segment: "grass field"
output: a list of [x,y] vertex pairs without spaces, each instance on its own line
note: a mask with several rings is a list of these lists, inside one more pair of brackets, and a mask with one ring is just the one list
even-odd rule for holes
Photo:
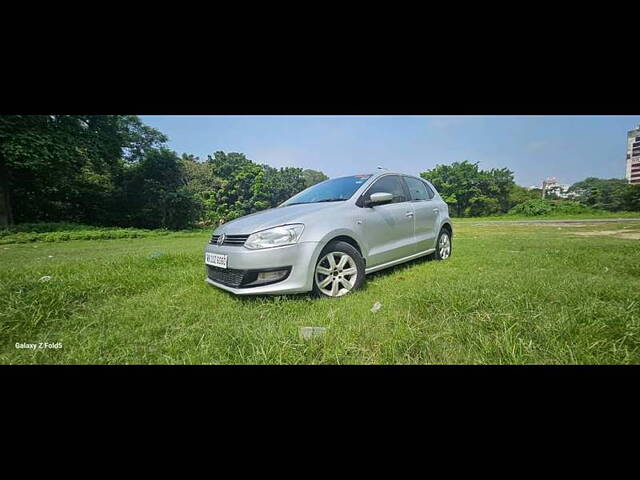
[[593,219],[636,219],[640,216],[638,212],[628,212],[624,211],[614,212],[601,210],[586,213],[574,214],[548,214],[537,216],[528,216],[516,214],[506,214],[481,217],[471,217],[459,218],[453,219],[459,222],[468,222],[475,223],[479,221],[490,220],[488,221],[499,220],[553,220],[576,219],[586,220]]
[[[544,225],[481,224],[476,221],[455,222],[453,258],[444,262],[420,260],[369,276],[364,289],[341,299],[314,299],[307,296],[238,298],[205,284],[202,254],[209,232],[175,233],[143,237],[0,244],[0,363],[96,364],[201,363],[297,364],[520,363],[535,364],[612,363],[640,363],[640,222],[612,224]],[[326,326],[325,336],[301,341],[298,330],[303,326]],[[16,343],[61,344],[61,348],[17,349]],[[383,305],[376,314],[370,310],[376,301]]]

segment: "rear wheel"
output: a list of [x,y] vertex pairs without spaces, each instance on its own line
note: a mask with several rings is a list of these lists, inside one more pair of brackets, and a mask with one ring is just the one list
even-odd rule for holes
[[314,286],[313,290],[316,295],[330,297],[339,297],[347,294],[361,287],[364,280],[365,268],[364,261],[358,250],[348,243],[341,241],[335,241],[328,244],[323,250],[320,255],[314,270]]
[[446,229],[441,229],[436,246],[436,251],[434,256],[436,260],[445,260],[451,256],[452,248],[451,233]]

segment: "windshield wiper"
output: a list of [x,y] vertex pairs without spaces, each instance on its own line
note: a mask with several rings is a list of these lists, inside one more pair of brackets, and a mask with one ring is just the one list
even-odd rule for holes
[[330,199],[325,199],[316,201],[308,202],[299,202],[289,203],[282,206],[289,206],[303,204],[318,203],[327,202],[344,201],[347,199],[341,198],[328,198]]

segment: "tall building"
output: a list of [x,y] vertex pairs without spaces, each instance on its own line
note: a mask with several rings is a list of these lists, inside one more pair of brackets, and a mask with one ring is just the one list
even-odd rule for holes
[[638,127],[628,132],[628,138],[626,160],[626,177],[631,184],[640,184],[640,124]]

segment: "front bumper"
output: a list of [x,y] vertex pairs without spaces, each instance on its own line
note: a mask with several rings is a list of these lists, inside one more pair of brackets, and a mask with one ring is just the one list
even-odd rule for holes
[[320,252],[320,242],[301,242],[296,244],[259,250],[252,250],[239,246],[219,246],[210,244],[206,246],[205,252],[217,253],[227,255],[227,269],[246,270],[263,270],[290,267],[291,271],[286,279],[272,284],[249,287],[241,287],[235,288],[215,281],[207,276],[206,282],[224,290],[240,295],[277,294],[309,292],[312,288],[313,283],[313,270]]

